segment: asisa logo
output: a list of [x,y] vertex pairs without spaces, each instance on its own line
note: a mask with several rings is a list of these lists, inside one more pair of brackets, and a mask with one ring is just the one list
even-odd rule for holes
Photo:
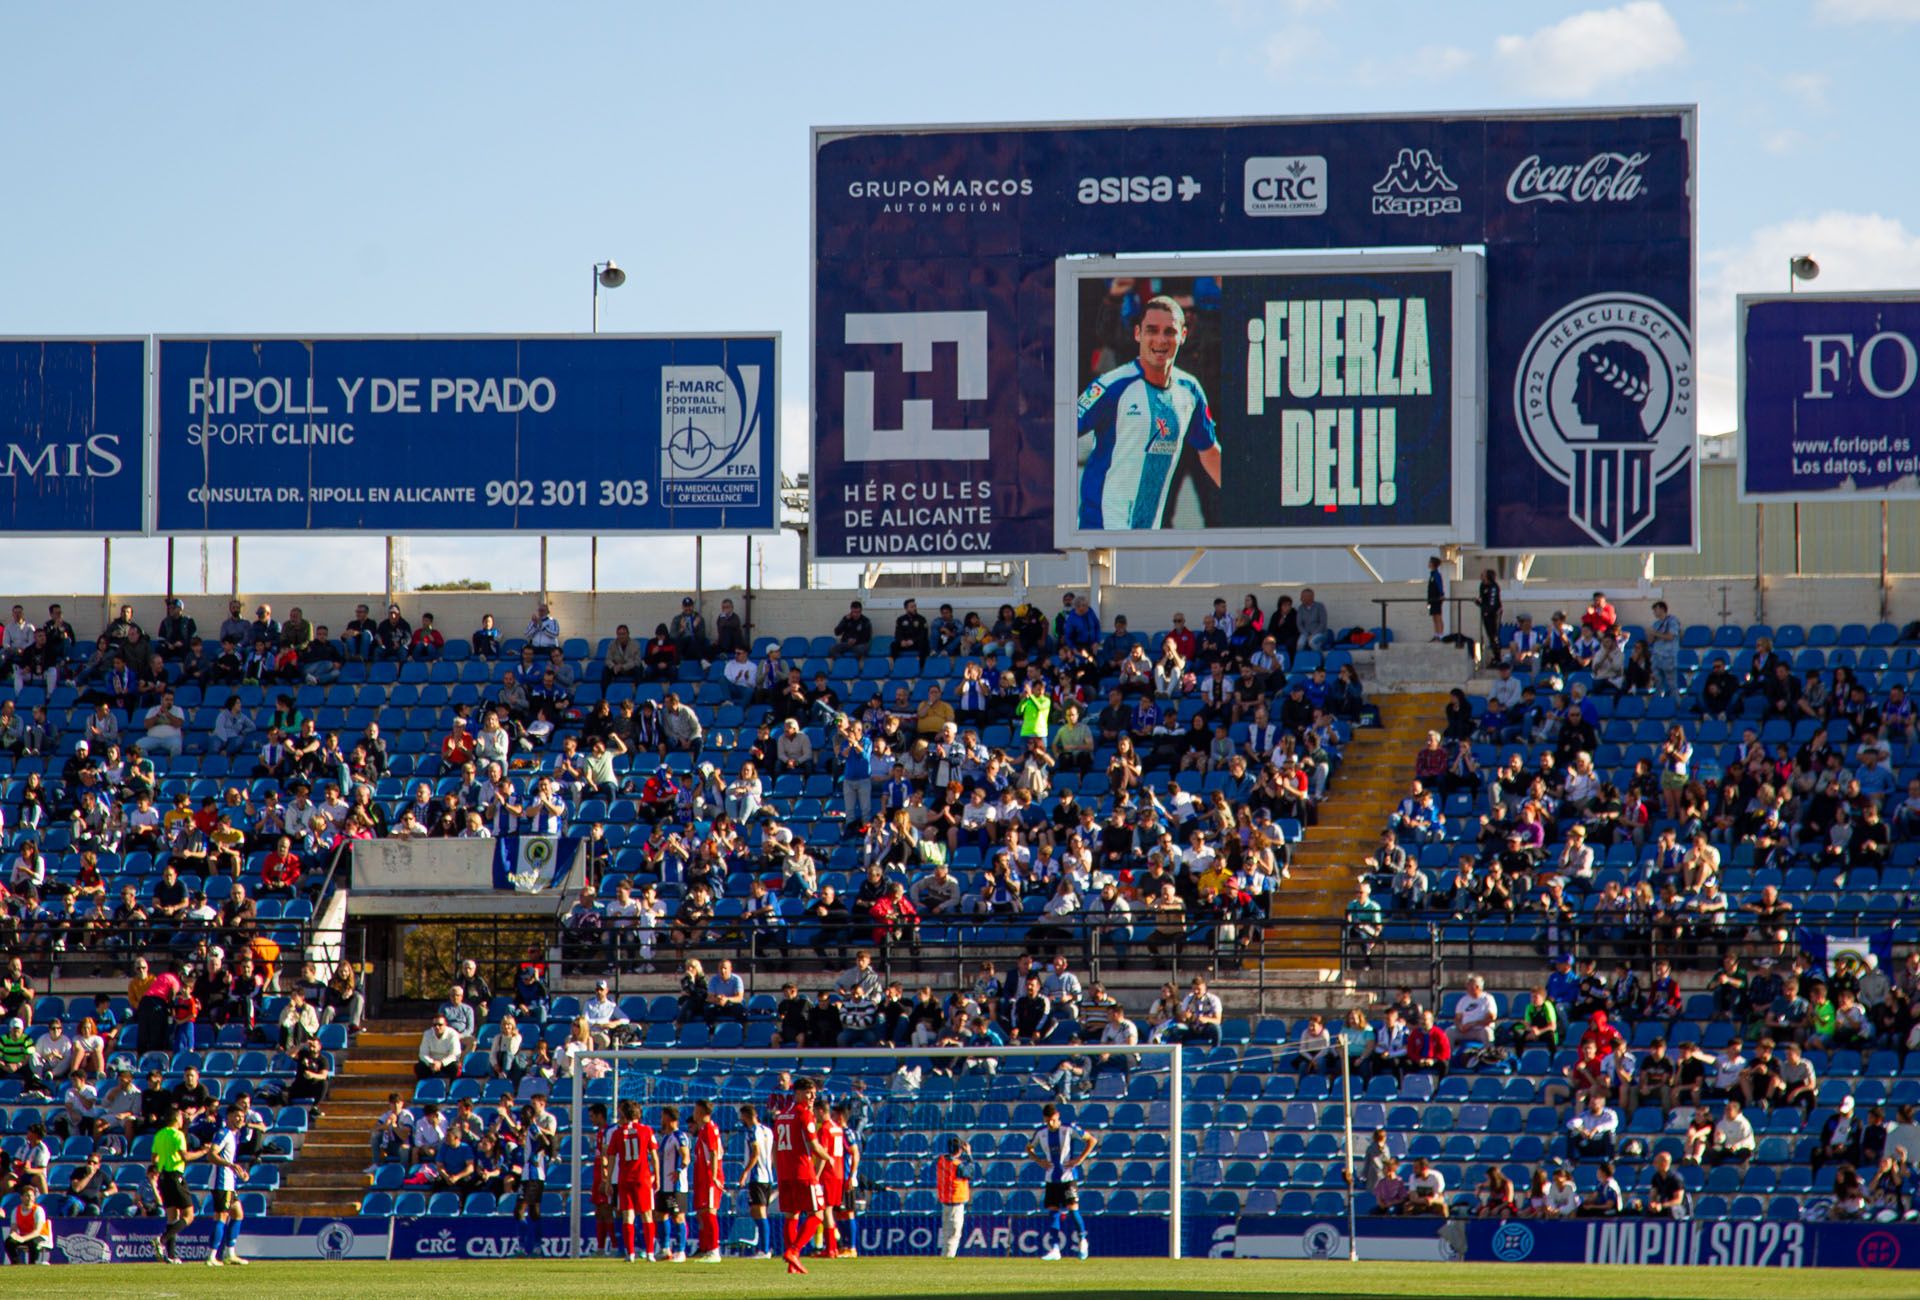
[[1375,215],[1422,216],[1459,213],[1463,209],[1456,185],[1428,148],[1402,148],[1383,176],[1373,185],[1372,210]]
[[1176,180],[1168,175],[1151,176],[1126,176],[1084,177],[1079,180],[1076,191],[1077,201],[1083,205],[1158,203],[1170,202],[1177,196],[1181,202],[1189,202],[1201,192],[1201,183],[1189,175],[1183,175]]
[[1593,295],[1568,304],[1539,325],[1523,356],[1514,387],[1515,415],[1529,451],[1539,465],[1569,489],[1569,518],[1603,547],[1622,547],[1655,520],[1658,485],[1689,468],[1695,448],[1695,391],[1690,334],[1680,318],[1655,298],[1615,291]]

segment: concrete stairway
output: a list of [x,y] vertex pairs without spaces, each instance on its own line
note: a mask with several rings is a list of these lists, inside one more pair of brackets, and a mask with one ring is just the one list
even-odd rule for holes
[[1323,918],[1342,916],[1362,872],[1361,863],[1377,845],[1379,833],[1412,780],[1412,758],[1428,732],[1442,725],[1447,696],[1443,693],[1379,696],[1383,726],[1356,730],[1319,813],[1319,821],[1293,849],[1290,881],[1273,898],[1272,913],[1277,923],[1269,929],[1269,950],[1299,947],[1299,953],[1267,958],[1268,969],[1290,971],[1332,970],[1338,963],[1327,954],[1335,935],[1323,925],[1288,926],[1288,917]]
[[369,1144],[372,1129],[393,1091],[410,1097],[415,1083],[412,1069],[425,1023],[370,1022],[356,1038],[332,1083],[322,1116],[314,1119],[297,1156],[284,1169],[282,1185],[272,1204],[275,1214],[297,1216],[335,1216],[355,1213],[368,1183],[367,1170],[372,1162]]

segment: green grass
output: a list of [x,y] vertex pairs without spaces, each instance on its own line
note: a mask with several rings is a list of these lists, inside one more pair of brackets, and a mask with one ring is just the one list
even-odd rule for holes
[[984,1259],[868,1258],[819,1262],[807,1277],[787,1277],[778,1261],[737,1261],[715,1266],[638,1264],[605,1261],[268,1262],[214,1271],[197,1264],[76,1266],[34,1270],[17,1290],[38,1300],[97,1300],[100,1296],[261,1299],[390,1300],[462,1300],[466,1297],[520,1297],[526,1300],[579,1300],[604,1296],[711,1297],[715,1300],[751,1300],[755,1297],[924,1297],[941,1300],[980,1296],[1210,1295],[1500,1297],[1504,1300],[1653,1297],[1747,1300],[1754,1296],[1834,1294],[1857,1300],[1920,1296],[1920,1273],[1829,1270],[1246,1261],[1072,1260],[1056,1264]]

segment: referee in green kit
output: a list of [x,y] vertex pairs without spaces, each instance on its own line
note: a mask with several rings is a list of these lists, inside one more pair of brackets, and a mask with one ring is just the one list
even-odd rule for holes
[[158,1191],[167,1222],[163,1234],[155,1240],[156,1262],[183,1263],[175,1250],[178,1232],[192,1224],[195,1214],[193,1195],[186,1185],[184,1175],[187,1162],[202,1153],[189,1152],[184,1112],[177,1107],[166,1123],[154,1135],[153,1158],[158,1174]]

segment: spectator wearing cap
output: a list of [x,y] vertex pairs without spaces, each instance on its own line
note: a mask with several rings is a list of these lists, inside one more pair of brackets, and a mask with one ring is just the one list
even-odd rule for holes
[[705,622],[692,597],[683,597],[680,610],[672,620],[669,633],[680,660],[707,662],[709,655],[708,637]]
[[1857,1165],[1862,1157],[1864,1129],[1856,1114],[1854,1097],[1850,1093],[1842,1096],[1835,1112],[1823,1124],[1819,1137],[1809,1157],[1812,1169],[1816,1175],[1825,1164]]
[[[184,657],[190,643],[198,634],[197,622],[187,614],[183,602],[177,598],[168,602],[168,612],[159,625],[152,643],[154,651],[170,662]],[[9,628],[9,638],[13,629]]]
[[610,995],[608,980],[601,979],[596,982],[593,995],[581,1008],[595,1047],[607,1048],[620,1029],[630,1024],[629,1019]]
[[854,599],[849,606],[848,613],[834,626],[835,653],[863,658],[874,635],[871,621],[864,612],[863,602]]

